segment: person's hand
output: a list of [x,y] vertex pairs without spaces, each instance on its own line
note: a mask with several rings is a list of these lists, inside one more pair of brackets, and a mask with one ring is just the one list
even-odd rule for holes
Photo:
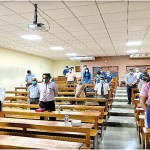
[[131,87],[134,85],[130,84],[128,85]]

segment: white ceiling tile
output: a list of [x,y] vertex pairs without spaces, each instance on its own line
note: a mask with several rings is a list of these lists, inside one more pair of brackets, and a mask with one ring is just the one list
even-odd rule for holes
[[84,25],[87,30],[98,30],[105,29],[105,27],[103,23],[98,23],[94,24],[88,24]]
[[137,25],[135,26],[129,26],[128,29],[129,33],[131,31],[138,31],[147,30],[148,26],[149,25],[145,26],[141,26]]
[[127,21],[115,21],[113,22],[106,22],[107,29],[108,28],[118,28],[119,27],[120,28],[127,27]]
[[0,4],[0,16],[11,15],[16,13],[12,11],[5,7]]
[[124,13],[120,13],[108,14],[103,15],[104,20],[105,22],[118,21],[127,20],[127,14],[125,11]]
[[150,10],[143,10],[139,11],[133,11],[128,13],[128,18],[131,19],[137,19],[148,18],[149,20],[150,16]]
[[27,1],[19,1],[15,2],[7,2],[3,3],[3,5],[17,13],[21,13],[34,12],[34,5],[33,5]]
[[64,28],[68,30],[66,31],[73,32],[80,31],[84,31],[85,30],[83,26],[79,25],[80,26],[68,26]]
[[78,18],[82,24],[89,24],[96,23],[103,22],[101,16],[99,15],[93,15],[95,16],[90,16],[78,17]]
[[142,26],[146,26],[150,24],[150,19],[148,17],[147,19],[143,19],[129,20],[128,22],[128,26],[137,26],[135,25]]
[[23,18],[18,15],[11,15],[7,16],[0,16],[0,18],[6,21],[7,22],[11,23],[12,24],[16,24],[17,26],[17,23],[22,23],[27,24],[28,22],[28,20]]
[[74,17],[74,18],[60,19],[56,20],[56,22],[57,22],[61,25],[65,27],[66,26],[76,26],[80,25],[79,21]]
[[5,26],[0,26],[0,30],[9,31],[11,32],[16,31],[20,31],[21,29],[15,26],[11,25],[3,25]]
[[66,8],[65,4],[61,1],[37,1],[33,3],[37,3],[38,7],[43,10],[51,10],[58,9],[62,9]]
[[89,6],[75,7],[70,8],[71,10],[75,15],[75,16],[79,17],[83,16],[87,16],[98,15],[99,13],[97,8],[96,5],[89,5]]
[[115,2],[113,3],[102,3],[98,5],[102,14],[107,14],[114,13],[123,12],[127,11],[127,2]]
[[73,18],[74,17],[71,12],[67,9],[58,9],[56,10],[50,10],[44,11],[47,15],[54,19],[58,19],[67,18]]
[[140,10],[146,9],[150,9],[150,4],[149,6],[150,2],[148,1],[134,1],[136,2],[130,1],[129,4],[129,11]]
[[93,5],[96,3],[93,1],[65,1],[65,4],[69,7],[79,7],[84,6]]

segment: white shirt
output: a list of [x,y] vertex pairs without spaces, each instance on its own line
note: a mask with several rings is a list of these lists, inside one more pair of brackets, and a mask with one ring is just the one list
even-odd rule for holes
[[[101,90],[102,84],[101,83],[97,83],[95,86],[94,90],[98,92],[96,93],[99,95],[101,95]],[[110,90],[109,84],[104,82],[103,84],[104,94],[105,95],[107,95],[109,90]]]
[[49,82],[48,84],[42,83],[41,83],[39,87],[40,95],[40,99],[38,100],[43,101],[43,98],[45,92],[46,94],[46,101],[52,101],[56,99],[54,98],[58,96],[58,88],[55,82]]
[[5,90],[4,87],[3,88],[0,84],[0,101],[3,102],[6,96]]
[[135,72],[134,75],[136,75],[137,79],[139,79],[141,72]]

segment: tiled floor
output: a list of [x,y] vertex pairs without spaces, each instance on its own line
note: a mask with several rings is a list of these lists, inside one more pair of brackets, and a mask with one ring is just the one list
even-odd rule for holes
[[[116,97],[114,100],[113,107],[111,111],[113,116],[110,116],[109,120],[108,121],[108,126],[104,132],[104,137],[101,143],[99,143],[99,149],[125,149],[129,150],[134,149],[139,149],[141,148],[139,142],[138,144],[138,140],[135,121],[134,114],[133,106],[127,104],[127,99],[126,88],[124,88],[118,87],[116,91]],[[123,115],[125,116],[122,116]]]
[[117,127],[107,127],[107,128],[104,134],[104,138],[100,144],[99,147],[99,149],[125,149],[129,150],[134,149],[140,149],[140,144],[139,146],[138,139],[136,129],[137,128],[133,128]]

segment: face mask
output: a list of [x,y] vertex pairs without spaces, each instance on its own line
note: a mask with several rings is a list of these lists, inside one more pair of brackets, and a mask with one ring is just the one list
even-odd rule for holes
[[45,78],[47,79],[43,79],[43,82],[47,84],[49,81],[49,79]]
[[100,80],[100,83],[104,83],[104,80]]
[[81,85],[82,83],[82,81],[78,81],[78,84]]
[[73,71],[69,70],[69,74],[70,73]]
[[85,70],[85,72],[88,72],[88,70]]
[[134,72],[130,72],[131,76],[133,73]]
[[142,80],[146,82],[147,80],[147,78],[142,78]]
[[136,73],[140,72],[138,71],[140,70],[136,70]]
[[97,74],[96,76],[98,77],[101,76]]
[[36,85],[38,83],[36,81],[32,81],[32,85]]

